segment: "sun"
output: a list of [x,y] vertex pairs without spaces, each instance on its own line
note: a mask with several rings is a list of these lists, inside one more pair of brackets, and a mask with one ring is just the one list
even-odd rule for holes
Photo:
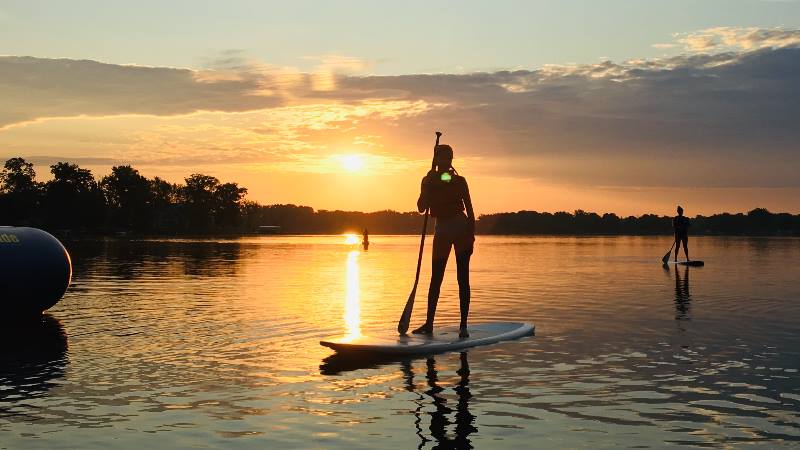
[[339,158],[343,168],[349,172],[356,172],[360,170],[364,167],[364,162],[363,158],[359,155],[353,154],[348,155],[344,155]]

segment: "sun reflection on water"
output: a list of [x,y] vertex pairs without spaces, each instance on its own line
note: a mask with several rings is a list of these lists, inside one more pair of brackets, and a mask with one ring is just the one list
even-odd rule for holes
[[346,296],[344,312],[344,317],[346,329],[345,340],[350,341],[357,339],[361,335],[360,322],[360,297],[359,268],[358,261],[359,251],[349,251],[347,258],[346,285]]
[[348,245],[356,245],[360,242],[356,234],[352,233],[346,233],[344,234],[345,240],[345,244]]

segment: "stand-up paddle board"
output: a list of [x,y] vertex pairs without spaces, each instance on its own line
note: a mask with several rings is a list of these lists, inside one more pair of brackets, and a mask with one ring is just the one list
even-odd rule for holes
[[668,261],[667,265],[668,264],[678,265],[693,266],[704,266],[704,261],[700,260],[693,260],[689,261],[677,261],[679,262],[672,261]]
[[467,328],[470,336],[466,338],[459,338],[459,327],[453,326],[434,328],[434,335],[420,335],[410,334],[402,336],[360,336],[354,339],[323,340],[319,343],[340,353],[351,352],[392,355],[409,355],[430,354],[458,350],[471,347],[491,344],[501,341],[515,339],[534,334],[534,326],[528,323],[508,322],[495,322],[471,325]]

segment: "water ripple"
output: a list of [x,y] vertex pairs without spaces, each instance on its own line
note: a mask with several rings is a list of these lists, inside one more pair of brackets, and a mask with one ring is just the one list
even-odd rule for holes
[[[370,252],[355,252],[336,236],[276,237],[224,240],[77,241],[68,243],[75,265],[74,283],[65,298],[37,325],[6,332],[0,364],[0,447],[106,447],[112,438],[115,447],[284,447],[394,448],[398,447],[487,448],[598,448],[686,446],[787,446],[800,441],[800,353],[796,345],[800,290],[797,283],[800,240],[695,239],[693,253],[705,255],[706,267],[661,269],[652,259],[664,253],[662,238],[479,237],[472,267],[472,319],[484,321],[529,321],[536,324],[537,336],[462,353],[403,361],[336,358],[316,343],[322,338],[355,332],[380,334],[393,329],[411,286],[417,241],[414,237],[373,237]],[[455,266],[449,264],[436,324],[456,324],[459,319]],[[423,321],[429,264],[425,263],[412,323]]]

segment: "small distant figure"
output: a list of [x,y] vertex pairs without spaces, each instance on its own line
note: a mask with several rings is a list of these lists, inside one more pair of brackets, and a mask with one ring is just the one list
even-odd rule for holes
[[366,227],[363,231],[362,244],[364,250],[368,252],[369,244],[369,233],[367,228]]
[[424,324],[411,332],[415,334],[432,334],[434,319],[446,265],[452,248],[455,252],[460,304],[460,338],[469,337],[467,326],[470,302],[469,263],[473,252],[475,237],[475,217],[466,179],[458,174],[452,166],[453,150],[449,145],[437,145],[434,152],[434,161],[435,169],[430,171],[422,180],[421,193],[416,206],[421,213],[430,207],[430,213],[436,220],[433,243],[431,280],[428,295],[427,316]]
[[685,212],[681,206],[677,206],[677,213],[678,215],[673,218],[673,222],[675,241],[676,248],[675,249],[675,260],[677,263],[681,242],[683,245],[684,251],[687,261],[689,261],[688,246],[688,230],[691,225],[690,220],[682,214]]

